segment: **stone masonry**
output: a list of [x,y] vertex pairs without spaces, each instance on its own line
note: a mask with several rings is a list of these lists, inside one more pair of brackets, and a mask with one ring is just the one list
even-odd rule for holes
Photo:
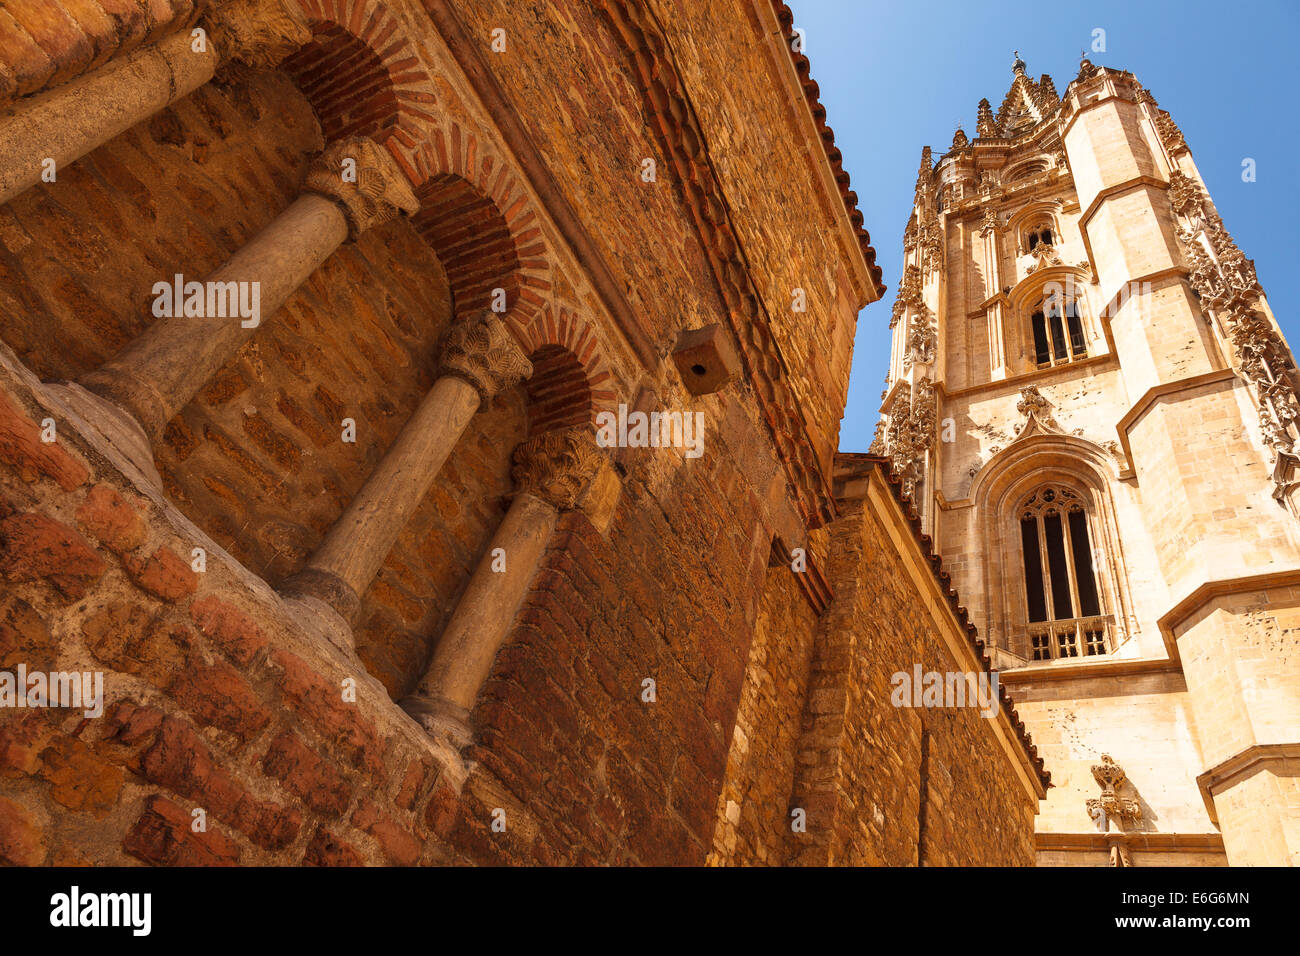
[[1054,785],[1035,824],[1039,863],[1095,865],[1293,865],[1300,861],[1298,618],[1300,567],[1297,371],[1250,261],[1237,248],[1213,205],[1179,128],[1133,74],[1084,61],[1060,95],[1050,75],[1034,80],[1017,57],[1010,87],[998,110],[981,100],[974,139],[960,129],[941,158],[924,148],[905,240],[906,264],[892,316],[893,346],[876,445],[903,479],[1053,774]]

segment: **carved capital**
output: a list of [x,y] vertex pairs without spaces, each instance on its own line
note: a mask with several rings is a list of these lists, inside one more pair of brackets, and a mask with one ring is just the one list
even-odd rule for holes
[[476,317],[452,326],[442,346],[441,373],[463,379],[477,390],[485,404],[497,393],[532,375],[533,367],[501,318],[489,310]]
[[597,445],[594,430],[588,426],[574,426],[546,432],[523,441],[515,450],[512,475],[517,489],[539,497],[560,510],[573,510],[588,485],[602,468],[607,466],[607,459]]
[[418,201],[401,169],[388,151],[367,137],[353,137],[330,144],[309,166],[303,191],[319,194],[336,201],[343,207],[348,220],[350,238],[354,240],[367,229],[394,219],[401,213],[414,214],[419,208]]
[[218,51],[225,59],[234,60],[257,69],[272,69],[299,48],[312,41],[312,33],[300,8],[290,0],[232,0],[210,11],[205,21]]

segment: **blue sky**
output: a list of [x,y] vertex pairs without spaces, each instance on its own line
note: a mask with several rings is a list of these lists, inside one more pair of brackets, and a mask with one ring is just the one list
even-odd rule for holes
[[[849,398],[839,444],[844,451],[865,451],[870,442],[888,358],[888,320],[901,269],[901,236],[909,213],[921,148],[931,144],[937,157],[947,149],[958,121],[973,138],[977,102],[987,96],[996,111],[1011,82],[1012,50],[1018,50],[1033,78],[1049,72],[1061,93],[1076,73],[1081,48],[1095,63],[1133,71],[1180,127],[1226,225],[1246,255],[1256,260],[1259,276],[1288,341],[1300,347],[1300,324],[1295,317],[1300,294],[1288,283],[1300,220],[1300,186],[1295,179],[1300,133],[1295,102],[1300,74],[1295,48],[1300,36],[1300,2],[1177,2],[998,3],[944,0],[855,3],[832,0],[788,0],[806,40],[813,71],[889,288],[884,299],[860,313]],[[1256,182],[1242,182],[1242,159],[1256,160]],[[1090,52],[1096,28],[1105,30],[1106,52]]]

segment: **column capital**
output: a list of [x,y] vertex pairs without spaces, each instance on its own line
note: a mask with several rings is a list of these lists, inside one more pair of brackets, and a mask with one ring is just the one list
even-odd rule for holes
[[608,466],[608,459],[597,445],[595,433],[588,424],[549,431],[523,441],[515,448],[512,474],[517,490],[539,498],[561,511],[574,509],[580,497],[602,468]]
[[234,60],[256,69],[272,69],[289,55],[312,40],[312,32],[301,9],[291,0],[233,0],[210,11],[204,20],[219,53],[225,60]]
[[497,393],[531,376],[534,368],[499,315],[486,311],[473,318],[453,325],[443,342],[440,373],[457,377],[467,382],[478,391],[481,401],[486,403]]
[[401,213],[412,215],[418,211],[419,203],[409,183],[390,153],[368,137],[356,136],[330,143],[309,165],[304,185],[304,191],[318,194],[334,200],[342,206],[348,221],[350,239],[355,240],[363,231],[396,218]]

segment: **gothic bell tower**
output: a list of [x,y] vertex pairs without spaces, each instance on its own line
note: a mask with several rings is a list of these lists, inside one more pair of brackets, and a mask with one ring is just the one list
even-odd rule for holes
[[[1133,74],[1084,61],[1061,96],[1048,74],[1032,80],[1017,54],[1010,87],[997,110],[982,99],[973,140],[960,129],[938,161],[924,148],[905,240],[905,265],[891,319],[892,350],[874,452],[890,457],[1057,781],[1038,819],[1038,854],[1043,863],[1280,864],[1300,862],[1300,440],[1296,366],[1253,269],[1226,231],[1178,127]],[[1113,763],[1124,788],[1099,801],[1097,767]]]

